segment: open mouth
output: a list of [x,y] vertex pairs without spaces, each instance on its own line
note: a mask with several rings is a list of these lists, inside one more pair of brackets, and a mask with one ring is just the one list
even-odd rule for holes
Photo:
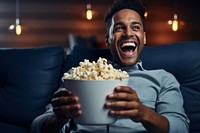
[[121,50],[126,54],[130,54],[134,53],[134,52],[136,48],[136,44],[132,42],[127,42],[129,43],[123,43],[122,47],[121,45]]

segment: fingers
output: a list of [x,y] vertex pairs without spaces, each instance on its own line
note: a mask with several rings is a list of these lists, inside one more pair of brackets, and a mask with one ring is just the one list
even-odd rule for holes
[[54,93],[53,97],[67,96],[72,95],[71,91],[68,90],[64,88],[62,88],[60,89]]
[[58,116],[56,117],[62,118],[69,119],[81,114],[81,108],[79,102],[78,104],[79,100],[78,97],[74,96],[73,96],[71,92],[65,89],[60,89],[54,93],[53,98],[51,101],[51,105],[52,103],[54,113]]
[[121,92],[134,93],[135,91],[131,88],[128,86],[117,86],[115,89],[116,92]]
[[109,114],[113,115],[122,116],[128,117],[132,116],[130,117],[138,116],[139,111],[136,109],[134,110],[125,110],[121,111],[115,110],[110,110]]
[[126,101],[114,101],[112,102],[106,102],[106,107],[114,108],[118,108],[117,109],[121,108],[125,110],[130,109],[135,109],[139,107],[139,103],[135,101],[128,102]]
[[139,104],[139,99],[135,91],[131,88],[127,86],[119,86],[115,88],[114,93],[108,95],[107,99],[110,101],[106,102],[106,106],[112,108],[119,108],[128,109],[137,108]]
[[107,98],[110,100],[119,100],[134,101],[132,100],[136,101],[140,101],[139,100],[135,91],[129,87],[127,86],[119,86],[115,88],[114,93],[110,94],[109,94]]
[[106,107],[111,109],[110,110],[109,113],[112,115],[123,116],[133,118],[131,117],[135,117],[139,116],[139,113],[141,109],[142,105],[135,91],[131,88],[127,86],[119,86],[115,88],[114,93],[108,95],[108,100],[105,104]]
[[79,115],[82,113],[80,109],[80,105],[78,104],[73,104],[75,105],[65,106],[61,106],[53,108],[54,113],[59,117],[62,117],[66,119],[69,119]]
[[52,100],[51,101],[52,106],[55,107],[65,105],[74,104],[78,102],[78,97],[73,96],[71,92],[65,89],[59,89],[59,90],[55,92]]
[[52,99],[51,102],[52,106],[55,107],[59,106],[66,105],[74,104],[78,102],[78,98],[74,96],[70,96],[66,97],[62,96],[63,97],[57,97]]
[[124,116],[129,117],[133,117],[138,116],[141,108],[141,103],[136,101],[126,102],[128,101],[113,101],[109,102],[106,102],[105,106],[109,108],[110,108],[109,114],[111,115]]

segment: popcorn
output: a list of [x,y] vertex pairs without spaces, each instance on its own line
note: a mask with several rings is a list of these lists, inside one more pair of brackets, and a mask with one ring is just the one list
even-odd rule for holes
[[79,63],[79,66],[75,67],[73,67],[70,73],[64,73],[63,78],[66,79],[83,80],[121,80],[128,79],[129,76],[127,72],[120,69],[114,69],[112,65],[107,63],[107,59],[103,58],[100,57],[97,61],[98,62],[92,61],[94,62],[89,62],[89,60],[85,59],[84,61]]

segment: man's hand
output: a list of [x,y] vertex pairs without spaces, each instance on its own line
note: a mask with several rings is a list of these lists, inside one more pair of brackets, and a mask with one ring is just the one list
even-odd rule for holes
[[80,105],[78,102],[78,97],[72,95],[72,92],[65,89],[60,89],[54,93],[53,98],[51,101],[52,107],[53,105],[53,110],[56,115],[59,119],[70,119],[81,114]]
[[41,128],[42,133],[59,133],[63,126],[68,120],[81,114],[80,105],[78,102],[79,102],[78,97],[72,95],[72,92],[65,89],[60,89],[54,93],[53,98],[51,101],[52,107],[53,105],[53,110],[55,114],[55,115],[52,116],[48,118],[42,126],[42,130]]
[[108,95],[108,100],[112,100],[106,103],[107,108],[108,107],[111,108],[110,113],[111,115],[115,115],[128,117],[132,119],[132,120],[136,122],[141,122],[144,118],[142,117],[145,117],[145,110],[148,108],[142,104],[139,99],[135,91],[127,86],[118,86],[117,88],[116,86],[114,93]]
[[107,99],[109,100],[109,101],[105,103],[105,106],[111,109],[109,113],[111,114],[109,115],[123,116],[129,118],[135,122],[141,122],[144,126],[149,132],[158,133],[162,132],[163,133],[167,133],[169,129],[169,124],[167,119],[159,114],[153,110],[142,104],[142,103],[139,99],[135,91],[131,88],[127,86],[119,86],[115,88],[114,93],[108,95]]

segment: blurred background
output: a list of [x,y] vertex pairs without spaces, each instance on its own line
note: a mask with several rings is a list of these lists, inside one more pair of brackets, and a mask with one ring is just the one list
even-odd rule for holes
[[[105,31],[104,16],[105,12],[114,0],[0,0],[0,47],[34,47],[46,45],[60,45],[66,48],[77,42],[81,45],[89,47],[96,47],[100,48],[105,47],[104,39]],[[145,25],[147,36],[147,45],[159,45],[173,43],[180,41],[191,41],[200,40],[200,1],[198,0],[141,0],[148,9]],[[87,16],[93,18],[86,18],[86,10],[92,10],[92,16]],[[172,30],[172,24],[174,28]]]

